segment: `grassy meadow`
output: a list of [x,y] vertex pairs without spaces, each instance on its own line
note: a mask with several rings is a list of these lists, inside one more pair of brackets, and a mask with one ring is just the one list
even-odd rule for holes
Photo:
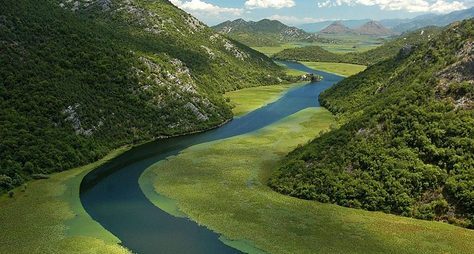
[[154,184],[155,193],[146,193],[151,198],[158,192],[174,200],[180,211],[188,215],[191,219],[220,233],[229,239],[252,242],[256,248],[271,253],[474,253],[474,232],[447,224],[417,220],[380,213],[346,208],[328,204],[302,200],[278,194],[267,187],[266,181],[281,158],[297,146],[307,142],[321,131],[327,130],[334,121],[333,117],[327,110],[313,108],[302,111],[260,131],[230,139],[194,146],[184,151],[179,155],[154,165],[143,175],[142,179],[147,179]]
[[283,51],[284,49],[288,49],[300,47],[304,46],[305,45],[294,44],[290,43],[288,44],[284,44],[277,46],[258,47],[252,47],[253,49],[262,53],[270,57],[279,52]]
[[291,88],[302,84],[287,84],[267,86],[248,88],[236,91],[229,92],[225,94],[225,97],[230,99],[233,106],[233,112],[235,116],[241,116],[253,110],[261,107],[277,99],[286,91]]
[[363,71],[367,68],[366,66],[353,64],[341,63],[319,62],[300,62],[310,68],[323,71],[340,75],[346,77],[351,76]]
[[126,147],[113,152],[101,160],[92,164],[52,175],[49,179],[32,181],[25,185],[14,189],[14,195],[11,199],[7,194],[0,197],[0,253],[120,253],[129,253],[129,251],[117,244],[121,241],[106,230],[91,218],[83,208],[79,196],[79,187],[83,177],[89,172],[107,161],[127,150]]
[[309,46],[319,46],[326,50],[333,53],[337,53],[341,54],[353,52],[364,52],[375,48],[380,46],[381,42],[376,38],[368,36],[356,35],[322,35],[322,37],[329,39],[334,39],[338,41],[337,43],[327,43],[313,42],[315,43],[303,42],[287,43],[276,46],[258,47],[252,47],[253,49],[258,51],[270,57],[271,57],[275,54],[287,49]]
[[[146,195],[156,205],[179,216],[186,215],[193,220],[223,235],[223,241],[248,253],[424,253],[474,253],[474,231],[442,223],[417,220],[376,212],[371,212],[298,199],[279,194],[267,187],[266,182],[280,160],[297,146],[306,143],[323,131],[328,130],[335,122],[333,117],[326,109],[312,108],[300,112],[259,131],[237,137],[199,145],[187,149],[177,156],[172,157],[153,166],[144,173],[140,181]],[[264,89],[272,87],[263,87],[259,94],[248,89],[233,92],[231,98],[235,104],[245,104],[251,94],[261,98],[267,94]],[[255,103],[247,108],[247,112],[263,104]]]

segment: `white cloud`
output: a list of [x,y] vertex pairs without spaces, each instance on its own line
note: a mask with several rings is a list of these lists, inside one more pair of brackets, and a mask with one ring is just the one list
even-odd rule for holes
[[379,6],[383,10],[402,10],[410,12],[430,12],[445,13],[468,8],[464,3],[460,1],[438,0],[323,0],[321,1],[317,1],[317,5],[319,8],[339,6],[345,5],[352,6],[358,5],[373,6]]
[[172,3],[178,7],[191,13],[199,16],[204,14],[209,15],[216,16],[220,16],[221,14],[225,14],[235,16],[241,15],[244,10],[239,8],[230,8],[222,7],[218,6],[198,0],[183,1],[179,0],[171,0]]
[[245,3],[245,7],[252,9],[261,8],[274,8],[279,9],[287,7],[293,7],[296,5],[294,0],[247,0]]
[[268,19],[281,21],[282,23],[289,24],[298,24],[313,23],[318,22],[325,21],[325,19],[319,19],[306,17],[300,18],[302,17],[289,16],[277,15],[273,15],[269,17],[267,17]]

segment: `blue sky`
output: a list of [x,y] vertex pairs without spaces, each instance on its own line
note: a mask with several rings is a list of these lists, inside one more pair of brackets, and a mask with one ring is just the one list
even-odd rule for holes
[[329,20],[352,19],[372,19],[377,20],[389,18],[409,18],[428,13],[447,13],[458,10],[469,8],[474,6],[474,0],[170,0],[174,4],[197,17],[204,22],[210,25],[214,25],[226,20],[232,20],[238,18],[243,18],[247,20],[259,20],[265,18],[276,19],[291,25]]

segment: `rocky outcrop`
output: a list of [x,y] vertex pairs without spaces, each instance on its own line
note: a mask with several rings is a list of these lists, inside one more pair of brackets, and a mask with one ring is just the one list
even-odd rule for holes
[[[438,97],[443,98],[450,98],[453,100],[454,104],[457,109],[474,109],[474,94],[469,92],[474,86],[474,41],[471,40],[466,42],[456,55],[457,59],[458,60],[437,74],[439,80],[437,88]],[[467,87],[471,87],[471,89],[466,89]]]
[[77,135],[81,135],[86,136],[88,137],[93,135],[94,131],[95,131],[103,125],[103,122],[101,121],[96,125],[98,126],[93,126],[92,128],[86,129],[84,128],[82,123],[80,119],[78,111],[81,105],[80,104],[76,104],[72,106],[69,106],[61,112],[65,115],[65,121],[70,123],[76,134]]

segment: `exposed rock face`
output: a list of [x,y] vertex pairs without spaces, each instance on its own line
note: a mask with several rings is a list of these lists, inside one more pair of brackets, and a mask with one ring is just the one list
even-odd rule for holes
[[409,56],[413,51],[416,48],[413,45],[407,44],[405,45],[401,48],[398,56],[400,57],[398,58],[405,58]]
[[232,53],[235,57],[241,60],[243,60],[249,57],[250,56],[246,53],[242,51],[238,48],[232,43],[228,40],[227,39],[223,39],[224,44],[224,48],[228,51]]
[[464,89],[458,89],[454,87],[459,84],[464,84],[468,86],[474,87],[474,41],[472,40],[466,42],[456,56],[457,57],[457,61],[440,72],[438,75],[439,80],[437,88],[438,92],[442,98],[449,97],[453,99],[456,108],[469,109],[474,109],[474,94],[464,91]]
[[216,56],[214,52],[209,48],[207,46],[201,45],[201,48],[204,49],[209,56],[210,59],[215,59]]
[[[76,135],[91,136],[92,136],[93,132],[98,128],[94,127],[90,129],[84,129],[81,122],[78,112],[79,107],[80,109],[80,104],[76,104],[73,106],[68,106],[62,113],[66,116],[65,120],[66,122],[70,122],[76,134]],[[102,126],[102,122],[98,123],[99,127]]]
[[186,104],[185,107],[186,108],[190,110],[191,110],[198,120],[202,121],[206,121],[209,120],[209,117],[208,117],[201,112],[195,105],[190,102]]
[[77,1],[69,0],[62,0],[62,1],[63,2],[59,3],[59,6],[66,9],[70,9],[72,11],[77,11],[81,9],[84,9],[94,7],[99,7],[103,10],[105,11],[109,11],[112,7],[112,0],[75,0]]
[[185,20],[189,27],[191,31],[191,33],[193,33],[205,28],[206,26],[201,22],[192,16],[187,16]]

